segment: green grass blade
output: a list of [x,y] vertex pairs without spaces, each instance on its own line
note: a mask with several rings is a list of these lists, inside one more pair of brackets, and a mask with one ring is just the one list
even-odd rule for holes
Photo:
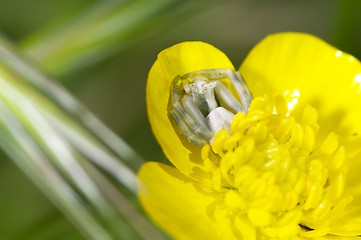
[[90,239],[162,239],[162,235],[151,225],[134,203],[136,184],[136,172],[143,161],[136,153],[119,138],[107,128],[73,97],[60,86],[52,81],[17,54],[7,42],[0,39],[0,145],[16,163],[37,185],[46,195]]
[[45,30],[30,36],[20,43],[25,52],[41,63],[44,68],[56,76],[60,76],[80,69],[87,65],[92,64],[112,55],[116,52],[123,50],[139,41],[150,33],[154,32],[154,25],[167,16],[175,15],[187,5],[197,5],[188,0],[159,0],[155,1],[143,0],[123,1],[125,0],[116,0],[112,1],[98,1],[84,9],[71,18],[63,22],[58,26]]

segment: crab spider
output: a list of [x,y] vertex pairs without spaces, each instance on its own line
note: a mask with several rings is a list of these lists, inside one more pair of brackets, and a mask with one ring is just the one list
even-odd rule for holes
[[239,73],[228,69],[211,69],[193,72],[182,76],[177,76],[173,81],[169,113],[172,117],[181,133],[187,137],[189,141],[200,147],[208,143],[212,143],[214,134],[221,129],[228,129],[232,120],[234,115],[239,112],[246,113],[252,98],[246,84]]

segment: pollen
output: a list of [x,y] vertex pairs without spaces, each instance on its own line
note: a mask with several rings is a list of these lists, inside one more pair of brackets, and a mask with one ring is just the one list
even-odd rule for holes
[[[340,142],[339,136],[333,132],[324,135],[319,132],[318,114],[316,109],[308,105],[299,110],[297,105],[291,112],[288,108],[288,103],[282,95],[254,97],[247,113],[237,113],[232,120],[230,128],[219,130],[214,136],[213,142],[204,146],[202,150],[202,157],[205,163],[205,170],[212,175],[214,190],[226,192],[224,201],[234,219],[239,219],[261,238],[277,238],[300,237],[304,238],[313,237],[321,237],[328,234],[328,229],[329,220],[336,217],[353,198],[343,195],[348,163],[344,147]],[[233,222],[234,227],[240,225]],[[236,233],[242,229],[235,229]]]

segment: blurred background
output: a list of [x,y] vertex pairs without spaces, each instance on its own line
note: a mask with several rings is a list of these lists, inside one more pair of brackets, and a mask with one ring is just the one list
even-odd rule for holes
[[[117,0],[113,1],[77,0],[68,1],[60,0],[0,0],[0,33],[39,68],[62,85],[112,130],[133,148],[143,159],[165,161],[160,149],[153,137],[148,123],[144,96],[147,74],[157,55],[161,50],[179,42],[190,40],[199,40],[208,42],[225,52],[237,68],[254,45],[268,34],[285,31],[299,31],[313,34],[361,59],[361,1],[354,0],[208,0],[191,1],[187,0]],[[0,152],[0,239],[87,239],[78,230],[9,158],[4,152]]]

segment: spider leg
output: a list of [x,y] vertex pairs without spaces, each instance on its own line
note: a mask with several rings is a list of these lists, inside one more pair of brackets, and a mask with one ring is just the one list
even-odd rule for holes
[[182,100],[182,103],[185,110],[191,117],[192,122],[187,119],[185,119],[189,128],[193,130],[196,135],[207,141],[212,137],[212,134],[204,117],[200,110],[194,102],[192,98],[189,96],[184,96]]
[[227,107],[235,113],[240,112],[245,112],[245,108],[244,107],[233,95],[220,81],[217,81],[217,83],[215,89],[217,96]]
[[174,106],[171,112],[173,118],[183,134],[186,136],[189,141],[197,145],[198,146],[202,146],[207,143],[206,141],[197,135],[193,133],[193,132],[188,126],[186,122],[187,121],[188,122],[193,121],[189,115],[190,114],[186,113],[182,106]]
[[243,78],[239,72],[234,72],[234,75],[238,81],[234,80],[231,79],[235,88],[239,95],[243,106],[244,106],[245,110],[244,114],[245,113],[248,111],[248,107],[249,107],[252,100],[252,96],[248,88],[246,83]]

